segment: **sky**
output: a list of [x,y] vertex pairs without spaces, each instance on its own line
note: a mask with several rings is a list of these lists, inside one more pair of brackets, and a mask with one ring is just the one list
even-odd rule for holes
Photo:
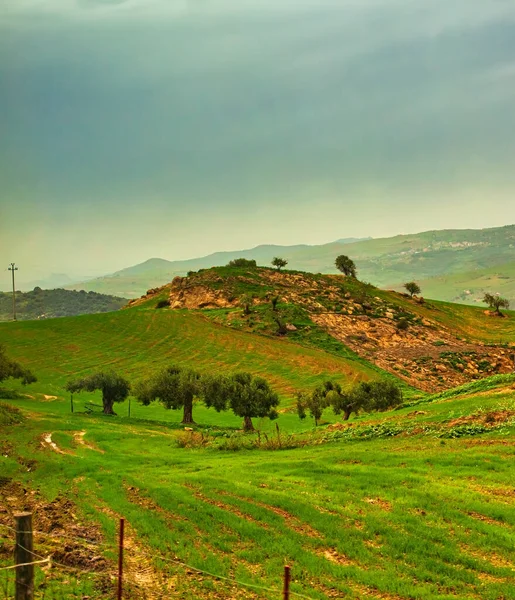
[[73,277],[105,274],[156,257],[174,260],[264,244],[319,244],[346,237],[381,237],[433,229],[501,226],[515,222],[515,5],[513,0],[141,0],[1,0],[0,15],[0,260],[19,264],[19,277],[27,281],[52,273],[66,273]]

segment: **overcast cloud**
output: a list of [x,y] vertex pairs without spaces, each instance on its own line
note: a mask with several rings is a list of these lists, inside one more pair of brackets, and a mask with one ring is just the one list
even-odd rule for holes
[[156,256],[175,259],[263,243],[320,243],[347,236],[380,236],[435,228],[492,226],[515,222],[515,4],[509,0],[308,0],[183,1],[165,0],[5,0],[0,8],[0,176],[2,185],[0,255],[5,263],[15,260],[29,279],[46,272],[105,273]]

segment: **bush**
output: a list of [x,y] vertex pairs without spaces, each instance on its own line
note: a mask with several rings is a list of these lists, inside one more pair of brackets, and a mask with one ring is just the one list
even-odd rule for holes
[[168,299],[163,299],[158,301],[155,307],[156,309],[160,309],[165,308],[170,306],[170,300]]
[[250,260],[243,258],[240,258],[232,260],[226,265],[229,267],[239,267],[256,268],[257,264],[255,260]]
[[24,419],[23,415],[19,409],[6,403],[0,402],[0,426],[12,425],[13,424],[21,423]]
[[403,331],[407,330],[409,327],[409,322],[406,318],[402,317],[403,318],[400,318],[396,325],[397,329]]

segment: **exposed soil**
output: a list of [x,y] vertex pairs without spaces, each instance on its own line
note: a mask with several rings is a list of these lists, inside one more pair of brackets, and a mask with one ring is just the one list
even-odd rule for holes
[[388,501],[385,500],[378,497],[376,498],[365,498],[364,501],[372,505],[377,506],[384,510],[388,512],[392,510],[392,504]]
[[105,451],[99,448],[91,442],[85,440],[86,431],[81,431],[79,432],[74,432],[73,437],[75,443],[81,446],[85,447],[89,449],[103,454]]
[[52,439],[52,433],[44,433],[41,437],[41,446],[44,448],[49,449],[59,454],[63,454],[74,455],[71,452],[62,450]]
[[485,426],[495,427],[503,423],[506,423],[512,420],[515,416],[515,410],[503,409],[505,410],[494,410],[482,412],[478,412],[473,414],[457,418],[447,423],[450,428],[458,425],[473,424],[481,424]]
[[[76,507],[69,499],[59,496],[51,501],[47,501],[35,490],[31,490],[12,480],[5,478],[0,480],[0,524],[11,528],[15,526],[14,513],[24,511],[33,512],[34,551],[43,556],[50,555],[53,561],[67,567],[76,568],[94,573],[106,572],[110,565],[102,554],[103,535],[97,525],[79,518]],[[0,550],[12,556],[13,545],[1,545]],[[56,569],[56,576],[59,576],[59,569]]]

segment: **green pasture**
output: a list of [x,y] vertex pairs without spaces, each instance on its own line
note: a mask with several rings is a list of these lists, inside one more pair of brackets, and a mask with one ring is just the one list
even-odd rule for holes
[[[11,406],[19,406],[26,418],[22,423],[0,426],[3,442],[11,447],[0,459],[0,481],[16,480],[42,494],[49,501],[63,495],[74,500],[80,517],[100,523],[105,536],[103,547],[114,573],[117,516],[125,516],[131,541],[126,557],[130,579],[138,569],[131,555],[161,575],[163,581],[147,581],[148,591],[155,592],[168,581],[170,598],[278,598],[277,593],[245,587],[242,583],[280,590],[283,564],[292,565],[294,591],[313,599],[340,598],[428,599],[481,598],[493,600],[515,598],[515,558],[514,427],[515,404],[512,379],[506,377],[483,382],[483,386],[446,395],[397,411],[352,419],[352,428],[391,423],[406,429],[406,434],[364,440],[323,441],[330,435],[324,426],[314,433],[311,422],[305,422],[296,430],[307,445],[292,449],[223,451],[215,444],[206,447],[180,448],[179,414],[170,411],[167,423],[156,406],[145,409],[146,419],[68,413],[66,400],[25,399],[8,401]],[[451,439],[440,436],[459,417],[510,410],[513,416],[490,432]],[[230,417],[213,413],[213,428],[231,435]],[[65,591],[74,581],[54,568],[52,576]],[[42,435],[49,433],[64,455],[41,446]],[[196,574],[191,567],[227,578],[230,582]],[[90,598],[112,597],[97,590],[93,576]],[[48,549],[44,538],[36,538],[36,550],[44,554]],[[89,447],[76,443],[76,432],[83,432]],[[416,426],[433,426],[431,433],[417,433]]]
[[5,345],[9,356],[27,366],[37,375],[39,382],[33,389],[51,395],[61,395],[67,379],[101,368],[112,368],[134,381],[170,364],[188,366],[202,372],[229,372],[244,370],[265,377],[282,396],[291,396],[296,389],[313,387],[328,378],[339,379],[342,383],[368,378],[377,378],[382,372],[345,349],[345,356],[297,345],[287,340],[231,330],[211,322],[201,315],[185,311],[172,311],[141,307],[119,312],[40,321],[30,321],[15,323],[0,323],[0,343]]

